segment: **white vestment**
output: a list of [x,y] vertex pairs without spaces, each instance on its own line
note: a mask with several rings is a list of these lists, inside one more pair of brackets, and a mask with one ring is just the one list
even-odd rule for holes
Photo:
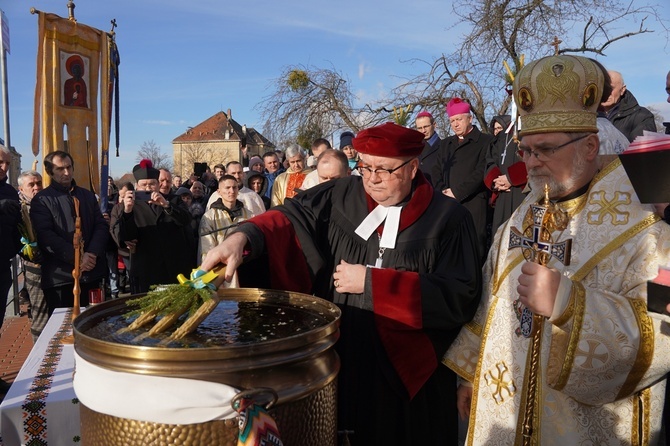
[[[572,259],[568,267],[553,257],[547,265],[563,272],[553,313],[542,325],[535,412],[533,419],[533,445],[629,445],[656,444],[662,417],[666,374],[670,369],[670,318],[646,311],[647,281],[657,276],[659,265],[670,266],[670,226],[653,213],[653,206],[640,203],[619,161],[615,160],[596,175],[585,195],[559,204],[571,216],[566,230],[552,232],[553,243],[572,238]],[[474,385],[467,445],[522,445],[522,426],[528,399],[530,352],[530,340],[519,333],[518,279],[524,259],[521,248],[509,248],[510,230],[516,228],[522,232],[529,224],[529,204],[539,202],[541,191],[533,191],[497,233],[484,270],[484,295],[473,321],[464,327],[445,356],[444,363]]]

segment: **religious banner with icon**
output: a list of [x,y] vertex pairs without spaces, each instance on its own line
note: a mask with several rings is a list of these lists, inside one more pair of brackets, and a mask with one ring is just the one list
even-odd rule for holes
[[[33,155],[38,156],[41,142],[42,157],[57,150],[64,150],[72,156],[75,165],[74,178],[77,184],[101,195],[100,162],[98,121],[103,123],[103,135],[101,142],[105,160],[109,144],[109,135],[111,108],[111,89],[109,85],[110,70],[109,66],[110,38],[113,42],[113,35],[79,23],[73,18],[65,19],[53,14],[33,10],[38,16],[38,59],[34,114],[34,126],[32,142]],[[45,186],[49,183],[49,176],[43,171]],[[98,96],[100,100],[100,116],[98,108]]]

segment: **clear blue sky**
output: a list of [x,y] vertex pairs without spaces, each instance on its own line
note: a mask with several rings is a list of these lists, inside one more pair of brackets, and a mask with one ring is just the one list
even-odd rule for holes
[[[145,141],[153,140],[165,152],[172,154],[171,140],[219,111],[231,109],[234,120],[261,131],[263,126],[256,107],[270,92],[268,87],[286,65],[299,64],[325,67],[334,66],[348,77],[361,102],[382,97],[404,78],[426,71],[426,65],[403,63],[413,58],[429,60],[451,51],[461,36],[451,27],[455,24],[450,2],[417,0],[413,2],[395,0],[361,1],[248,0],[240,2],[165,0],[76,0],[75,16],[79,22],[107,31],[113,18],[117,21],[117,43],[120,51],[121,158],[110,157],[110,171],[115,178],[131,170],[138,150]],[[34,158],[31,151],[37,43],[37,16],[29,14],[30,7],[67,17],[66,0],[0,0],[10,25],[11,53],[7,56],[11,142],[23,156],[21,169],[28,169]],[[670,49],[658,23],[649,22],[649,26],[660,31],[615,43],[601,60],[606,67],[622,72],[628,87],[643,105],[652,106],[670,120],[670,106],[665,101],[665,77],[670,67]],[[670,27],[670,6],[660,1],[666,27]]]

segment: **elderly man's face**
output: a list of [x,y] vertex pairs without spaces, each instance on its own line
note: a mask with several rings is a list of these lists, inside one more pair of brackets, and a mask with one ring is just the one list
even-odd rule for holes
[[612,107],[617,104],[625,92],[626,88],[620,75],[610,72],[612,91],[608,99],[601,103],[602,106],[607,109]]
[[141,191],[155,192],[159,192],[160,188],[159,181],[155,179],[141,179],[137,181],[137,185],[136,190]]
[[43,189],[42,179],[40,177],[31,175],[23,177],[22,184],[19,188],[25,198],[30,202],[36,193],[37,193]]
[[431,121],[430,117],[426,116],[423,116],[416,119],[416,129],[424,134],[424,139],[427,140],[431,138],[435,131],[435,125]]
[[449,119],[450,125],[456,136],[461,137],[465,136],[471,129],[472,117],[470,113],[465,113],[452,116]]
[[230,164],[227,169],[227,174],[228,174],[234,177],[237,181],[239,188],[243,187],[244,181],[244,172],[243,168],[241,164]]
[[198,199],[203,197],[204,195],[204,188],[203,184],[199,182],[194,182],[190,189],[194,199]]
[[303,170],[304,168],[305,160],[303,156],[299,154],[293,156],[288,158],[288,161],[290,169],[294,172],[298,172]]
[[181,176],[175,176],[173,179],[173,185],[177,188],[179,188],[182,184],[182,180]]
[[599,142],[596,134],[590,134],[587,138],[577,139],[583,135],[566,133],[542,133],[523,136],[519,145],[520,150],[523,151],[523,159],[526,165],[528,174],[528,182],[533,190],[543,190],[545,184],[549,186],[551,198],[556,199],[564,197],[576,191],[587,184],[592,178],[595,172],[595,163]]
[[418,159],[412,159],[406,164],[402,166],[407,160],[407,158],[373,156],[368,154],[360,154],[360,165],[374,170],[381,169],[392,170],[398,168],[390,175],[374,173],[369,174],[363,173],[363,183],[365,191],[372,197],[374,201],[383,206],[392,206],[401,202],[404,198],[408,196],[411,190],[412,182],[418,169]]
[[263,159],[264,160],[265,168],[269,173],[273,173],[277,171],[279,168],[279,161],[277,156],[275,155],[271,155],[273,156],[268,156]]
[[159,184],[159,189],[162,194],[167,195],[171,192],[172,184],[172,177],[170,172],[164,170],[160,170],[159,179],[158,178]]

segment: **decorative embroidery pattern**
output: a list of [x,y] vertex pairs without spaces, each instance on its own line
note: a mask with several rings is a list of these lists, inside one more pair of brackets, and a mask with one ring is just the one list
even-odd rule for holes
[[500,404],[504,402],[506,397],[503,394],[503,390],[507,395],[507,397],[511,397],[516,393],[516,388],[512,379],[506,380],[505,378],[508,373],[510,373],[508,368],[504,362],[499,362],[494,369],[487,371],[484,376],[488,386],[495,386],[495,389],[492,393],[492,397],[497,404]]
[[631,199],[630,194],[618,191],[615,192],[613,200],[608,200],[605,196],[605,191],[594,192],[589,202],[591,204],[600,205],[600,209],[588,212],[587,216],[589,224],[602,224],[606,215],[610,216],[614,225],[624,225],[628,223],[630,213],[621,211],[618,208],[619,205],[627,205],[631,203]]
[[47,428],[46,399],[50,392],[57,366],[61,358],[63,349],[62,339],[71,332],[71,310],[66,313],[62,324],[55,336],[51,339],[45,355],[22,406],[22,413],[24,428],[24,443],[33,446],[47,446]]

